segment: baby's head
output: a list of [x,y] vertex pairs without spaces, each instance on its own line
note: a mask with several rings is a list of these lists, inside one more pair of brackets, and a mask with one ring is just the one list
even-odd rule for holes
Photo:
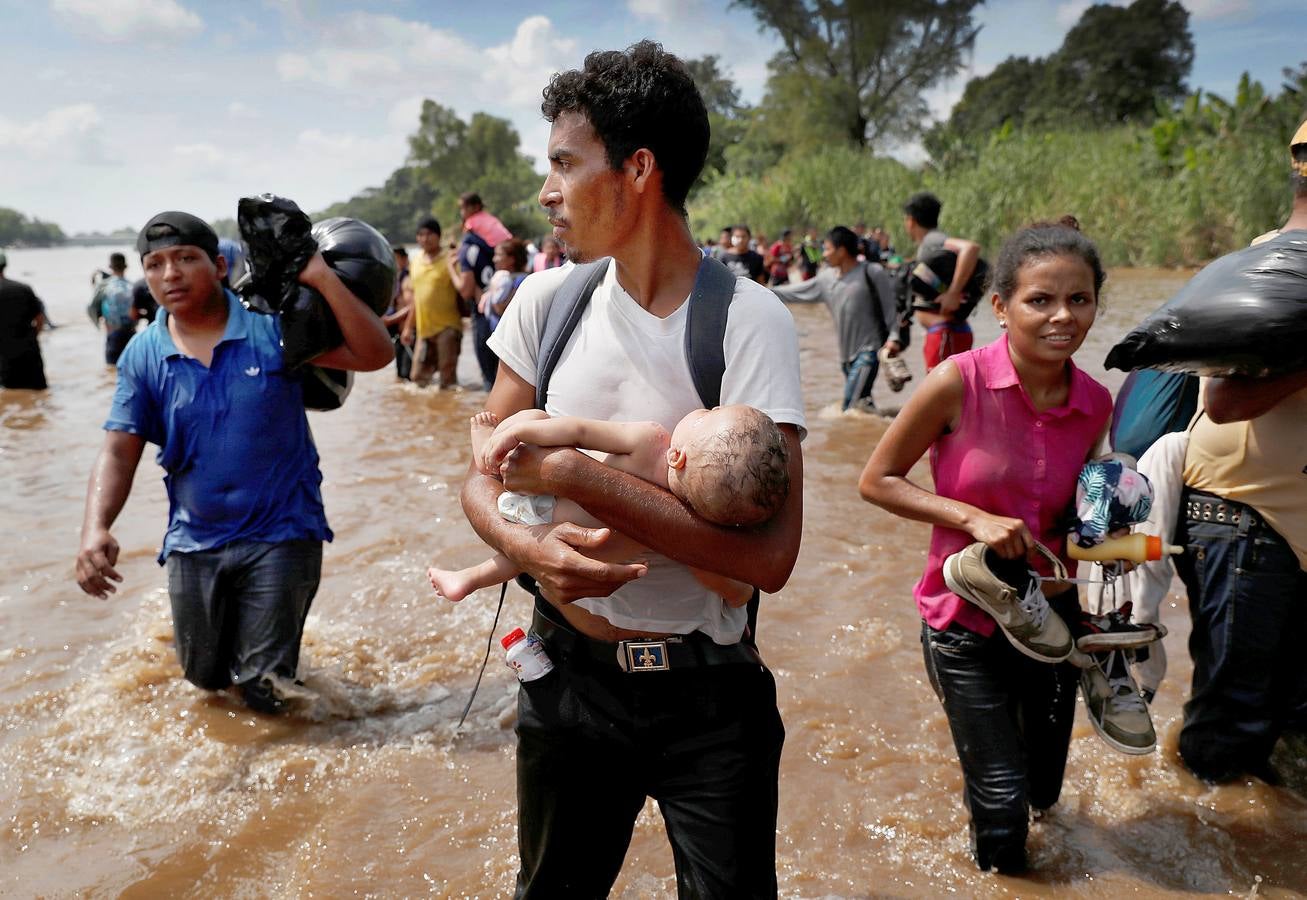
[[753,525],[769,520],[784,504],[789,491],[788,454],[784,437],[769,416],[749,406],[735,405],[693,411],[680,421],[673,432],[668,453],[668,480],[671,491],[707,520],[723,525]]

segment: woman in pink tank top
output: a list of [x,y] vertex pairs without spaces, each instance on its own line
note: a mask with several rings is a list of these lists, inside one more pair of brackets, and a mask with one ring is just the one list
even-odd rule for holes
[[[929,556],[913,595],[923,620],[922,642],[928,675],[947,715],[963,771],[973,850],[979,868],[1015,873],[1025,869],[1029,810],[1051,807],[1060,792],[1075,709],[1076,670],[1068,663],[1043,663],[1018,653],[987,612],[950,592],[941,573],[946,557],[980,541],[1000,556],[1052,575],[1049,562],[1031,551],[1038,540],[1067,562],[1062,516],[1073,505],[1078,474],[1105,432],[1112,406],[1109,392],[1070,362],[1095,319],[1104,273],[1095,247],[1070,219],[1057,224],[1041,223],[1018,232],[1006,242],[994,270],[991,303],[1004,335],[989,346],[952,356],[932,372],[894,420],[867,463],[859,484],[862,497],[896,514],[933,524]],[[1079,612],[1078,598],[1073,587],[1049,585],[1048,605],[1065,618]],[[929,449],[934,491],[908,481],[908,471]]]

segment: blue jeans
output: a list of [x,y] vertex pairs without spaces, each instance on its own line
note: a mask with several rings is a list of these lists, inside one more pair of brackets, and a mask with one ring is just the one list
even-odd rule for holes
[[1224,501],[1227,508],[1240,511],[1239,522],[1190,519],[1185,511],[1190,498],[1212,501],[1220,499],[1185,488],[1175,542],[1185,547],[1185,554],[1176,558],[1176,568],[1188,592],[1192,629],[1188,646],[1194,667],[1190,698],[1185,705],[1179,748],[1182,759],[1197,776],[1214,781],[1228,780],[1245,773],[1263,774],[1274,743],[1285,730],[1307,732],[1307,667],[1301,655],[1307,619],[1307,577],[1289,544],[1246,505]]
[[[1060,796],[1074,717],[1078,671],[1068,663],[1048,664],[1028,658],[1015,649],[1000,629],[985,637],[957,625],[938,631],[923,622],[921,639],[928,678],[945,710],[964,777],[964,801],[971,816],[970,827],[973,851],[979,868],[1022,866],[1031,807],[1043,810],[1053,805]],[[1074,590],[1048,599],[1051,607],[1065,618],[1072,616],[1079,604]]]
[[875,350],[865,350],[858,353],[851,362],[844,363],[842,368],[846,378],[842,409],[847,410],[859,401],[870,398],[874,381],[879,369],[879,359]]
[[304,623],[321,577],[322,543],[315,540],[294,540],[277,543],[237,541],[210,550],[171,553],[166,562],[177,652],[186,679],[201,688],[215,690],[238,684],[249,703],[251,691],[259,691],[261,676],[269,674],[295,679]]

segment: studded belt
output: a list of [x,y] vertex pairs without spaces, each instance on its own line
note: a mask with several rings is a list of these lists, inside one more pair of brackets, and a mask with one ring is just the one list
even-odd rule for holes
[[1254,527],[1262,523],[1260,517],[1247,505],[1222,499],[1213,495],[1203,494],[1189,489],[1184,498],[1186,516],[1189,522],[1214,522],[1223,524],[1238,525],[1243,518],[1247,518],[1249,527]]
[[722,646],[700,632],[657,639],[636,639],[617,642],[609,642],[592,639],[553,619],[539,606],[543,601],[537,599],[530,630],[543,641],[549,654],[556,660],[579,657],[629,673],[662,672],[700,666],[748,664],[762,666],[763,661],[755,646],[742,642]]

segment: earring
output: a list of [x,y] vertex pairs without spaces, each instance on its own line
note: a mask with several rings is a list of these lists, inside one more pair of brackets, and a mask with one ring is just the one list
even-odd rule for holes
[[1005,330],[1007,329],[1007,323],[1005,319],[1001,319],[998,323],[1000,329]]

